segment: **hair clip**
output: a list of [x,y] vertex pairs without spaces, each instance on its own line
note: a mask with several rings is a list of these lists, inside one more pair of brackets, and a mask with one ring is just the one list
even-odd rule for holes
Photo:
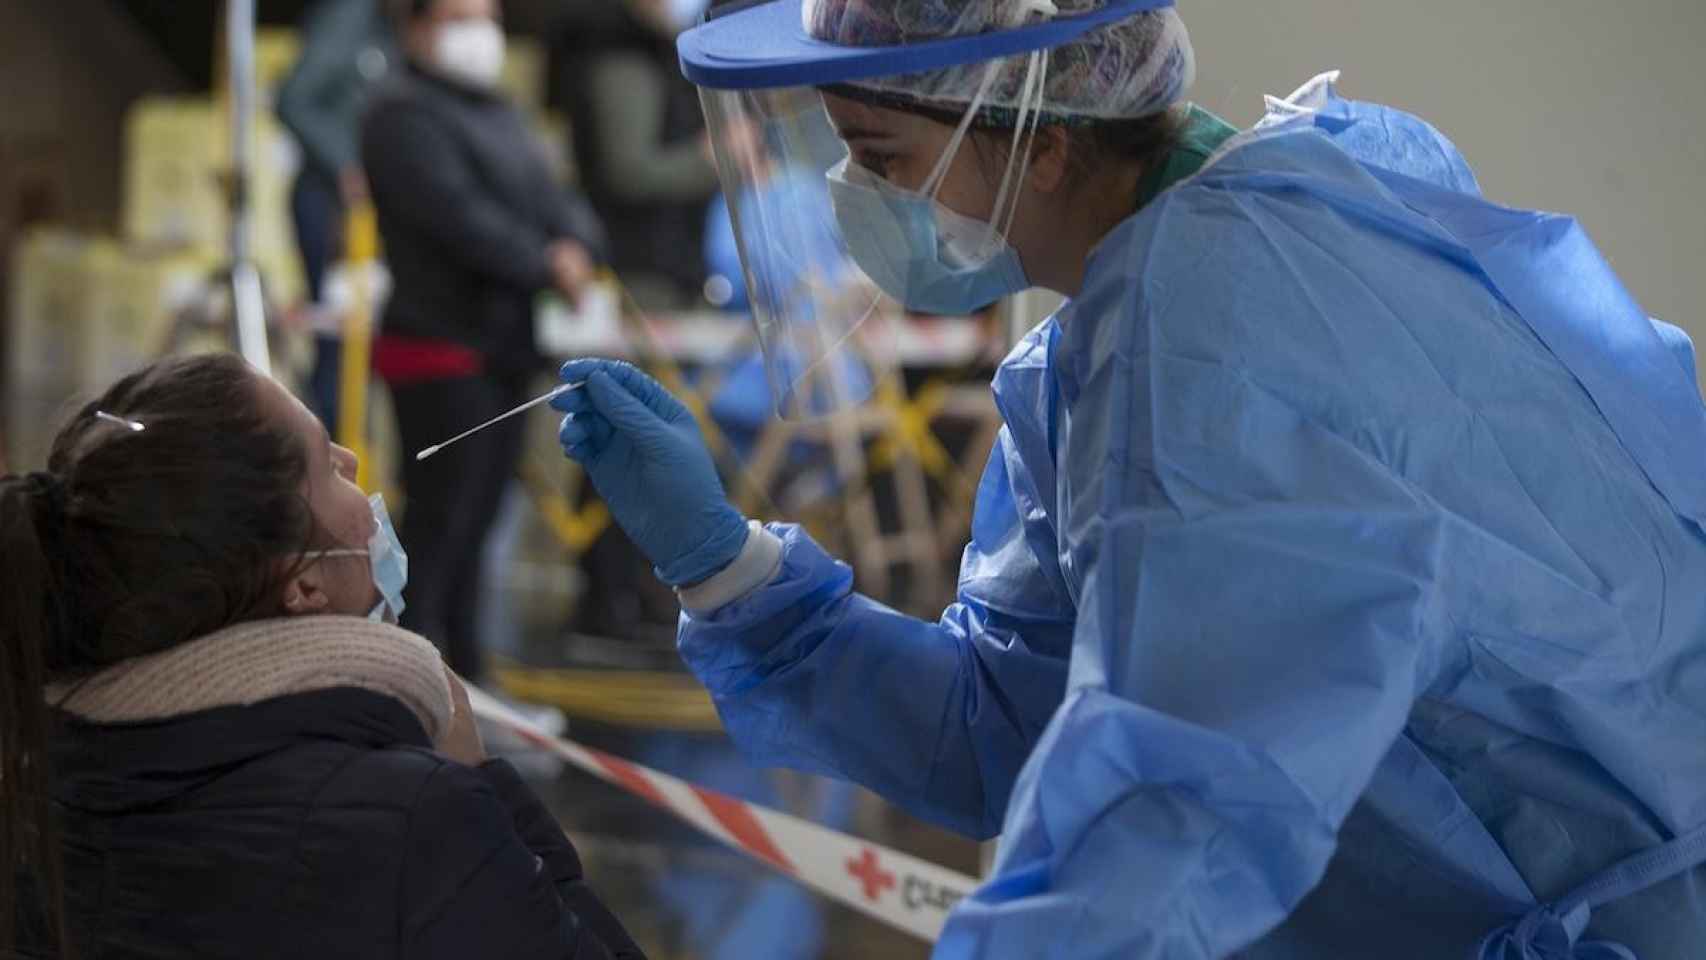
[[97,410],[94,415],[98,419],[125,427],[133,432],[141,432],[146,429],[143,423],[126,418],[113,415],[106,412]]

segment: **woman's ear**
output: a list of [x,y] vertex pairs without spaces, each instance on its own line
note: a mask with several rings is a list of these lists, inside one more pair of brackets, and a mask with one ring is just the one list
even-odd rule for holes
[[1053,194],[1060,191],[1066,184],[1070,170],[1072,144],[1065,128],[1058,126],[1039,127],[1032,147],[1029,172],[1027,176],[1031,188],[1041,194]]
[[323,563],[310,563],[290,576],[285,584],[281,599],[282,613],[286,616],[297,616],[324,613],[332,602],[325,589]]

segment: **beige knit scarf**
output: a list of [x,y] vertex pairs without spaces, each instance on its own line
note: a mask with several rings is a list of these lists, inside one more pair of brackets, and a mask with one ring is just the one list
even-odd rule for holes
[[343,687],[362,688],[398,700],[418,718],[431,741],[436,742],[448,727],[453,709],[441,654],[424,638],[394,626],[353,617],[316,615],[243,623],[162,652],[122,661],[79,683],[49,685],[47,699],[80,718],[97,724],[162,720],[216,707],[249,705],[280,696]]

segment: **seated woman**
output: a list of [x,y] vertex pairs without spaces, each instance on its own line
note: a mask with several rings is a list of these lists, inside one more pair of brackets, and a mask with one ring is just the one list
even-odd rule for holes
[[576,852],[549,814],[504,761],[486,759],[464,690],[426,640],[395,627],[406,566],[378,497],[371,502],[354,483],[355,457],[329,441],[318,421],[282,388],[229,355],[167,360],[118,382],[59,432],[46,472],[0,478],[0,861],[0,957],[166,957],[638,958],[642,952],[586,885]]

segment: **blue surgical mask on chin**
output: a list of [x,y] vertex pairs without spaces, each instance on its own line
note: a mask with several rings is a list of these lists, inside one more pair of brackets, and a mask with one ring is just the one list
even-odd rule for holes
[[372,621],[396,623],[405,607],[403,594],[407,581],[408,559],[396,534],[382,495],[375,492],[368,500],[375,522],[375,530],[370,536],[366,550],[342,549],[325,551],[320,555],[326,557],[349,556],[364,556],[368,558],[373,582],[382,597],[367,617]]
[[994,64],[936,166],[918,191],[902,188],[846,158],[827,172],[832,207],[850,256],[880,289],[912,310],[941,314],[969,314],[1031,286],[1016,250],[1007,242],[1028,164],[1030,143],[1021,154],[1020,146],[1029,113],[1033,140],[1043,86],[1043,58],[1033,54],[1006,171],[992,207],[997,219],[1005,209],[1005,228],[955,212],[935,198],[996,74]]

